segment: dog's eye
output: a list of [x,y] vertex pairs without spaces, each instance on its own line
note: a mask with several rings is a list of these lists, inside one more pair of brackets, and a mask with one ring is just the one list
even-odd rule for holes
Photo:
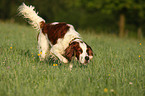
[[77,50],[82,53],[82,49]]
[[87,49],[86,52],[89,53],[89,49]]

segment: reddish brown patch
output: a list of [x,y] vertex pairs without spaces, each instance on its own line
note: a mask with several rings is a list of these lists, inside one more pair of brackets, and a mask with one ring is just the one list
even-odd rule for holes
[[90,46],[86,44],[87,46],[87,52],[89,56],[93,56],[93,52]]
[[65,54],[64,54],[66,58],[67,58],[70,62],[72,58],[75,54],[75,58],[76,56],[79,61],[79,58],[80,55],[83,51],[79,45],[79,43],[77,42],[72,42],[65,50]]
[[42,29],[44,27],[45,23],[46,22],[42,21],[40,23],[40,28]]
[[46,34],[47,34],[48,38],[51,43],[51,44],[55,45],[56,44],[58,39],[61,38],[63,38],[66,33],[70,27],[65,23],[63,22],[53,25],[52,23],[45,24],[44,22],[41,22],[40,28],[41,28],[43,33]]

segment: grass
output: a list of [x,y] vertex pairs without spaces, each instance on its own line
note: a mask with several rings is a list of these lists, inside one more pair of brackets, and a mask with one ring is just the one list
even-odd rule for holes
[[[56,61],[48,61],[40,62],[38,56],[37,57],[38,52],[37,47],[37,32],[32,27],[15,24],[4,23],[0,22],[0,96],[144,96],[145,94],[145,59],[144,61],[145,55],[145,45],[144,40],[140,41],[133,39],[128,39],[126,38],[120,39],[115,36],[107,35],[97,35],[93,32],[87,33],[84,31],[80,31],[82,36],[87,43],[91,46],[94,52],[94,57],[91,63],[86,66],[82,66],[75,62],[71,62],[75,64],[71,71],[68,64],[61,64]],[[58,64],[58,66],[53,66],[53,64]]]

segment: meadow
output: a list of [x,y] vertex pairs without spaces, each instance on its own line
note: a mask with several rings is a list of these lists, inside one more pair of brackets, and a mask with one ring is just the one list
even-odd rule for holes
[[86,66],[81,66],[78,62],[74,61],[70,62],[74,65],[71,71],[68,64],[63,64],[58,61],[54,61],[49,59],[45,61],[39,61],[37,45],[37,31],[30,26],[8,23],[0,22],[0,96],[145,96],[145,69],[144,71],[145,65],[145,40],[141,40],[125,38],[119,38],[113,35],[105,35],[101,34],[99,35],[92,31],[89,32],[85,31],[79,31],[84,40],[92,47],[94,53],[94,57],[92,61]]

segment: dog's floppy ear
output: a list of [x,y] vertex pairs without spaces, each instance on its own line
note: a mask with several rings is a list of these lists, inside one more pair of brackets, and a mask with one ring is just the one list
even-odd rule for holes
[[68,46],[65,50],[65,56],[70,62],[71,60],[74,55],[74,49],[73,44],[70,44],[69,47]]

